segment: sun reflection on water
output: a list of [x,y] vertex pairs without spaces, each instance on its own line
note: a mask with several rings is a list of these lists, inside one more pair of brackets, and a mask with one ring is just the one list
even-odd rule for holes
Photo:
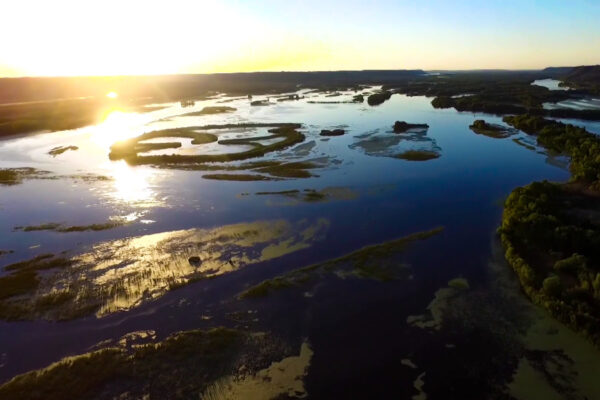
[[142,207],[150,207],[160,205],[160,201],[156,199],[156,193],[153,187],[152,181],[155,176],[155,171],[144,168],[128,166],[124,161],[110,163],[111,174],[114,180],[113,185],[114,190],[110,195],[117,201],[126,203],[131,206]]
[[91,135],[91,140],[95,143],[105,148],[109,148],[113,144],[118,141],[128,139],[137,136],[142,133],[144,124],[148,122],[149,118],[137,113],[130,113],[115,109],[111,109],[106,115],[102,123],[96,126]]

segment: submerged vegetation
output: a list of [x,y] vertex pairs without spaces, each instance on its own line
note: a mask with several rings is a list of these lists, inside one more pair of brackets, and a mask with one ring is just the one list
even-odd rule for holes
[[427,239],[442,232],[444,228],[438,227],[427,231],[419,232],[404,237],[379,244],[371,245],[335,259],[297,269],[271,279],[266,280],[243,291],[238,297],[243,298],[253,298],[266,296],[271,292],[280,289],[303,286],[315,281],[320,276],[326,274],[332,274],[339,277],[353,277],[383,281],[388,281],[408,275],[408,268],[398,258],[407,247],[414,242]]
[[438,158],[441,156],[438,152],[426,150],[408,150],[395,156],[395,158],[401,159],[409,161],[425,161]]

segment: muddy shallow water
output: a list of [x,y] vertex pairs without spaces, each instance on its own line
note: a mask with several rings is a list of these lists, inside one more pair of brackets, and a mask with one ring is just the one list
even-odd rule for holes
[[[46,133],[0,141],[0,168],[30,167],[49,172],[42,177],[24,177],[20,184],[0,186],[0,249],[14,252],[0,257],[1,266],[46,253],[62,253],[78,262],[41,283],[36,296],[67,287],[99,306],[87,315],[56,323],[50,313],[33,313],[27,321],[0,322],[0,380],[5,381],[19,373],[46,366],[65,356],[84,353],[100,342],[114,341],[131,332],[152,330],[157,341],[180,330],[221,326],[272,333],[295,345],[295,354],[312,352],[303,384],[310,398],[392,397],[399,398],[529,398],[531,387],[567,398],[593,398],[595,388],[585,382],[592,361],[578,359],[586,342],[560,328],[550,346],[531,333],[543,314],[521,298],[493,238],[501,216],[503,199],[517,186],[544,179],[564,182],[569,176],[564,163],[548,155],[524,132],[501,140],[474,134],[469,127],[476,118],[502,125],[500,117],[433,109],[428,98],[397,95],[375,108],[363,103],[320,104],[328,95],[300,91],[301,100],[278,102],[273,97],[269,106],[251,106],[249,99],[237,98],[227,103],[235,112],[194,116],[182,116],[228,99],[224,97],[182,108],[178,103],[143,115],[114,111],[103,124],[65,132]],[[184,127],[248,123],[300,123],[303,142],[238,163],[211,164],[210,171],[187,164],[130,166],[125,160],[112,161],[107,157],[112,143],[152,131]],[[284,288],[261,298],[239,298],[239,294],[251,286],[302,267],[339,257],[368,245],[380,243],[443,225],[443,232],[413,244],[380,262],[401,265],[405,272],[397,280],[365,279],[335,273],[319,275],[306,286]],[[239,165],[255,161],[312,163],[307,175],[269,175],[269,181],[241,181],[202,179],[203,174],[267,174],[258,168]],[[125,222],[111,229],[73,232],[15,229],[49,223],[82,226],[116,220]],[[175,138],[185,143],[182,148],[153,150],[154,154],[220,154],[218,142],[195,146],[187,139]],[[391,129],[395,120],[429,124],[429,129],[397,134]],[[399,159],[395,156],[409,150],[436,152],[440,157],[423,161]],[[267,135],[264,129],[230,128],[225,139]],[[58,145],[79,147],[53,157],[47,153]],[[321,129],[345,129],[343,136],[320,137]],[[554,371],[561,362],[574,370],[559,378]],[[448,287],[449,280],[462,277],[469,287]],[[246,151],[247,145],[227,145],[227,152]],[[354,92],[346,92],[334,99],[351,100]],[[415,327],[412,316],[428,322]]]

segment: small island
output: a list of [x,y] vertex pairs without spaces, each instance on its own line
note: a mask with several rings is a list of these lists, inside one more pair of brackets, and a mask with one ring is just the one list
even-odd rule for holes
[[380,91],[382,92],[375,93],[369,96],[368,95],[367,101],[370,106],[374,106],[379,105],[390,99],[392,95],[392,92],[388,91]]
[[341,136],[345,134],[345,130],[343,129],[338,129],[328,130],[324,129],[323,131],[322,129],[320,135],[323,136]]
[[493,138],[506,138],[516,133],[515,130],[500,125],[487,123],[485,120],[476,120],[469,127],[473,132]]
[[403,133],[409,131],[407,130],[416,129],[425,130],[429,128],[429,124],[414,124],[408,123],[404,121],[396,121],[393,126],[393,129],[394,133]]

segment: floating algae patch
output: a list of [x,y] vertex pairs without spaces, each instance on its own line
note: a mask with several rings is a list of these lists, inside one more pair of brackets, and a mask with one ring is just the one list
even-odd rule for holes
[[379,244],[368,246],[351,253],[335,259],[297,269],[260,283],[247,289],[240,294],[239,298],[248,298],[263,297],[274,291],[285,288],[300,287],[315,281],[321,276],[328,274],[343,278],[351,277],[384,281],[388,281],[408,276],[409,272],[408,266],[397,259],[407,247],[414,242],[427,239],[441,232],[444,227],[439,227],[431,230],[417,233]]
[[[264,221],[224,226],[212,229],[194,229],[161,233],[104,242],[94,246],[89,252],[64,260],[65,266],[42,276],[35,271],[42,269],[47,270],[48,266],[18,268],[18,274],[9,275],[5,278],[8,283],[2,289],[5,293],[0,304],[0,315],[6,319],[71,319],[95,313],[98,317],[117,311],[127,310],[163,295],[168,291],[201,279],[214,277],[234,271],[249,265],[286,255],[308,247],[321,238],[330,225],[326,219],[313,221],[303,220],[293,224],[284,220]],[[39,307],[41,301],[45,307]]]
[[266,400],[281,398],[291,399],[296,398],[305,398],[307,394],[303,379],[306,375],[313,355],[313,351],[308,343],[304,342],[301,346],[299,355],[287,357],[278,362],[274,362],[267,368],[241,378],[230,377],[219,380],[210,386],[200,398],[204,400],[227,400],[231,399]]
[[[131,165],[150,165],[187,164],[236,161],[259,157],[271,152],[280,150],[304,141],[305,136],[297,130],[302,126],[292,123],[244,123],[240,124],[210,125],[162,130],[145,133],[137,137],[112,144],[109,156],[111,160],[125,159]],[[151,155],[143,153],[156,149],[155,146],[168,146],[176,148],[181,146],[181,142],[157,143],[144,143],[144,140],[170,137],[192,139],[191,145],[203,145],[217,142],[226,149],[228,145],[235,148],[239,151],[214,154],[163,154]],[[240,129],[243,128],[268,128],[268,135],[219,140],[218,136],[232,130]]]
[[[32,400],[109,399],[145,399],[158,398],[181,399],[198,398],[217,382],[230,375],[232,371],[246,370],[248,376],[269,377],[273,379],[277,389],[287,385],[289,390],[304,389],[300,383],[296,383],[292,376],[305,370],[312,354],[310,348],[301,350],[300,356],[285,359],[266,368],[272,361],[286,356],[287,352],[268,335],[254,335],[226,328],[214,328],[209,330],[195,330],[176,333],[157,343],[142,344],[129,351],[121,347],[110,347],[81,355],[65,358],[43,369],[26,373],[18,376],[0,386],[0,398],[8,400]],[[266,380],[262,386],[247,384],[241,387],[247,391],[250,387],[266,391]]]
[[356,137],[359,140],[349,146],[349,148],[359,150],[370,156],[375,156],[397,158],[412,160],[424,160],[439,157],[440,148],[434,139],[427,136],[427,130],[415,131],[409,131],[402,134],[396,134],[392,132],[382,132],[375,130]]

